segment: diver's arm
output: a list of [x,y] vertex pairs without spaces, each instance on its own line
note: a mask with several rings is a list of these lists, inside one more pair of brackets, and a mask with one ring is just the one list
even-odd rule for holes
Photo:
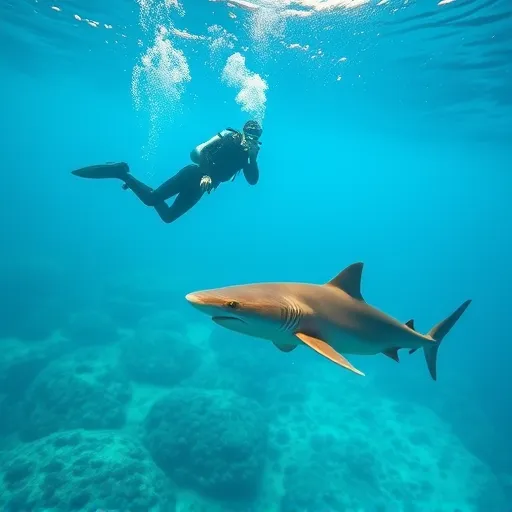
[[248,161],[243,168],[243,172],[247,182],[251,185],[257,184],[259,177],[259,169],[257,161],[257,155],[250,155]]

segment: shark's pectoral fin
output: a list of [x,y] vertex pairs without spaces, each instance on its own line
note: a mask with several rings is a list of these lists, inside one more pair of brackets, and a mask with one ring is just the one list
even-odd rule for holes
[[382,352],[383,354],[399,363],[399,361],[398,348],[392,348]]
[[412,354],[418,350],[418,348],[414,348],[409,350],[409,354]]
[[354,367],[351,363],[324,341],[320,339],[301,333],[296,333],[296,336],[305,344],[323,356],[329,359],[335,363],[359,375],[366,375]]
[[280,351],[285,352],[290,352],[294,350],[297,346],[298,345],[280,343],[278,342],[273,342],[275,341],[272,342]]

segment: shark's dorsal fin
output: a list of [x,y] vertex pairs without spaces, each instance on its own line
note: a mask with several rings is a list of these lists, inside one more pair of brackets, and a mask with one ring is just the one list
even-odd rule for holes
[[415,330],[414,321],[415,320],[411,319],[405,323],[406,326],[413,330]]
[[361,293],[361,281],[363,266],[363,262],[358,262],[347,267],[327,283],[328,285],[336,287],[342,290],[355,299],[362,301],[364,300]]
[[272,343],[281,351],[284,352],[290,352],[296,348],[297,346],[298,345],[289,344],[285,344],[273,341]]
[[364,373],[353,366],[347,359],[337,352],[326,342],[318,338],[301,333],[296,333],[295,336],[305,344],[323,356],[329,359],[335,363],[359,375],[364,376]]

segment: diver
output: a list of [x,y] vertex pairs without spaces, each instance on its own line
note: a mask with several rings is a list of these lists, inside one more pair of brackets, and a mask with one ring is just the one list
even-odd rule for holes
[[[257,159],[261,143],[262,128],[257,121],[247,121],[241,132],[231,128],[223,130],[204,143],[197,146],[191,153],[190,157],[193,163],[186,166],[156,189],[151,188],[131,175],[128,164],[123,162],[89,166],[72,171],[73,175],[85,178],[98,179],[118,179],[124,182],[122,188],[131,190],[146,205],[154,208],[165,223],[172,223],[193,207],[201,198],[205,192],[209,194],[217,188],[222,182],[233,181],[242,169],[246,180],[251,185],[255,185],[259,179],[259,171]],[[170,207],[165,201],[176,196]]]

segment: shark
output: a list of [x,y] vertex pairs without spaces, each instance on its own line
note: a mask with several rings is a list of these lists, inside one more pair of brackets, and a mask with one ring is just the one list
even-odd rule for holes
[[413,319],[403,323],[366,302],[361,292],[363,262],[357,262],[347,267],[329,281],[323,284],[284,282],[259,283],[231,286],[188,293],[185,297],[189,304],[224,328],[249,336],[269,341],[283,352],[291,352],[301,345],[306,346],[322,356],[342,367],[361,376],[366,375],[347,360],[346,355],[374,355],[383,354],[399,363],[399,349],[408,349],[411,354],[419,349],[423,349],[427,367],[433,380],[437,380],[437,354],[442,341],[472,302],[467,300],[449,316],[430,329],[426,335],[416,331]]

